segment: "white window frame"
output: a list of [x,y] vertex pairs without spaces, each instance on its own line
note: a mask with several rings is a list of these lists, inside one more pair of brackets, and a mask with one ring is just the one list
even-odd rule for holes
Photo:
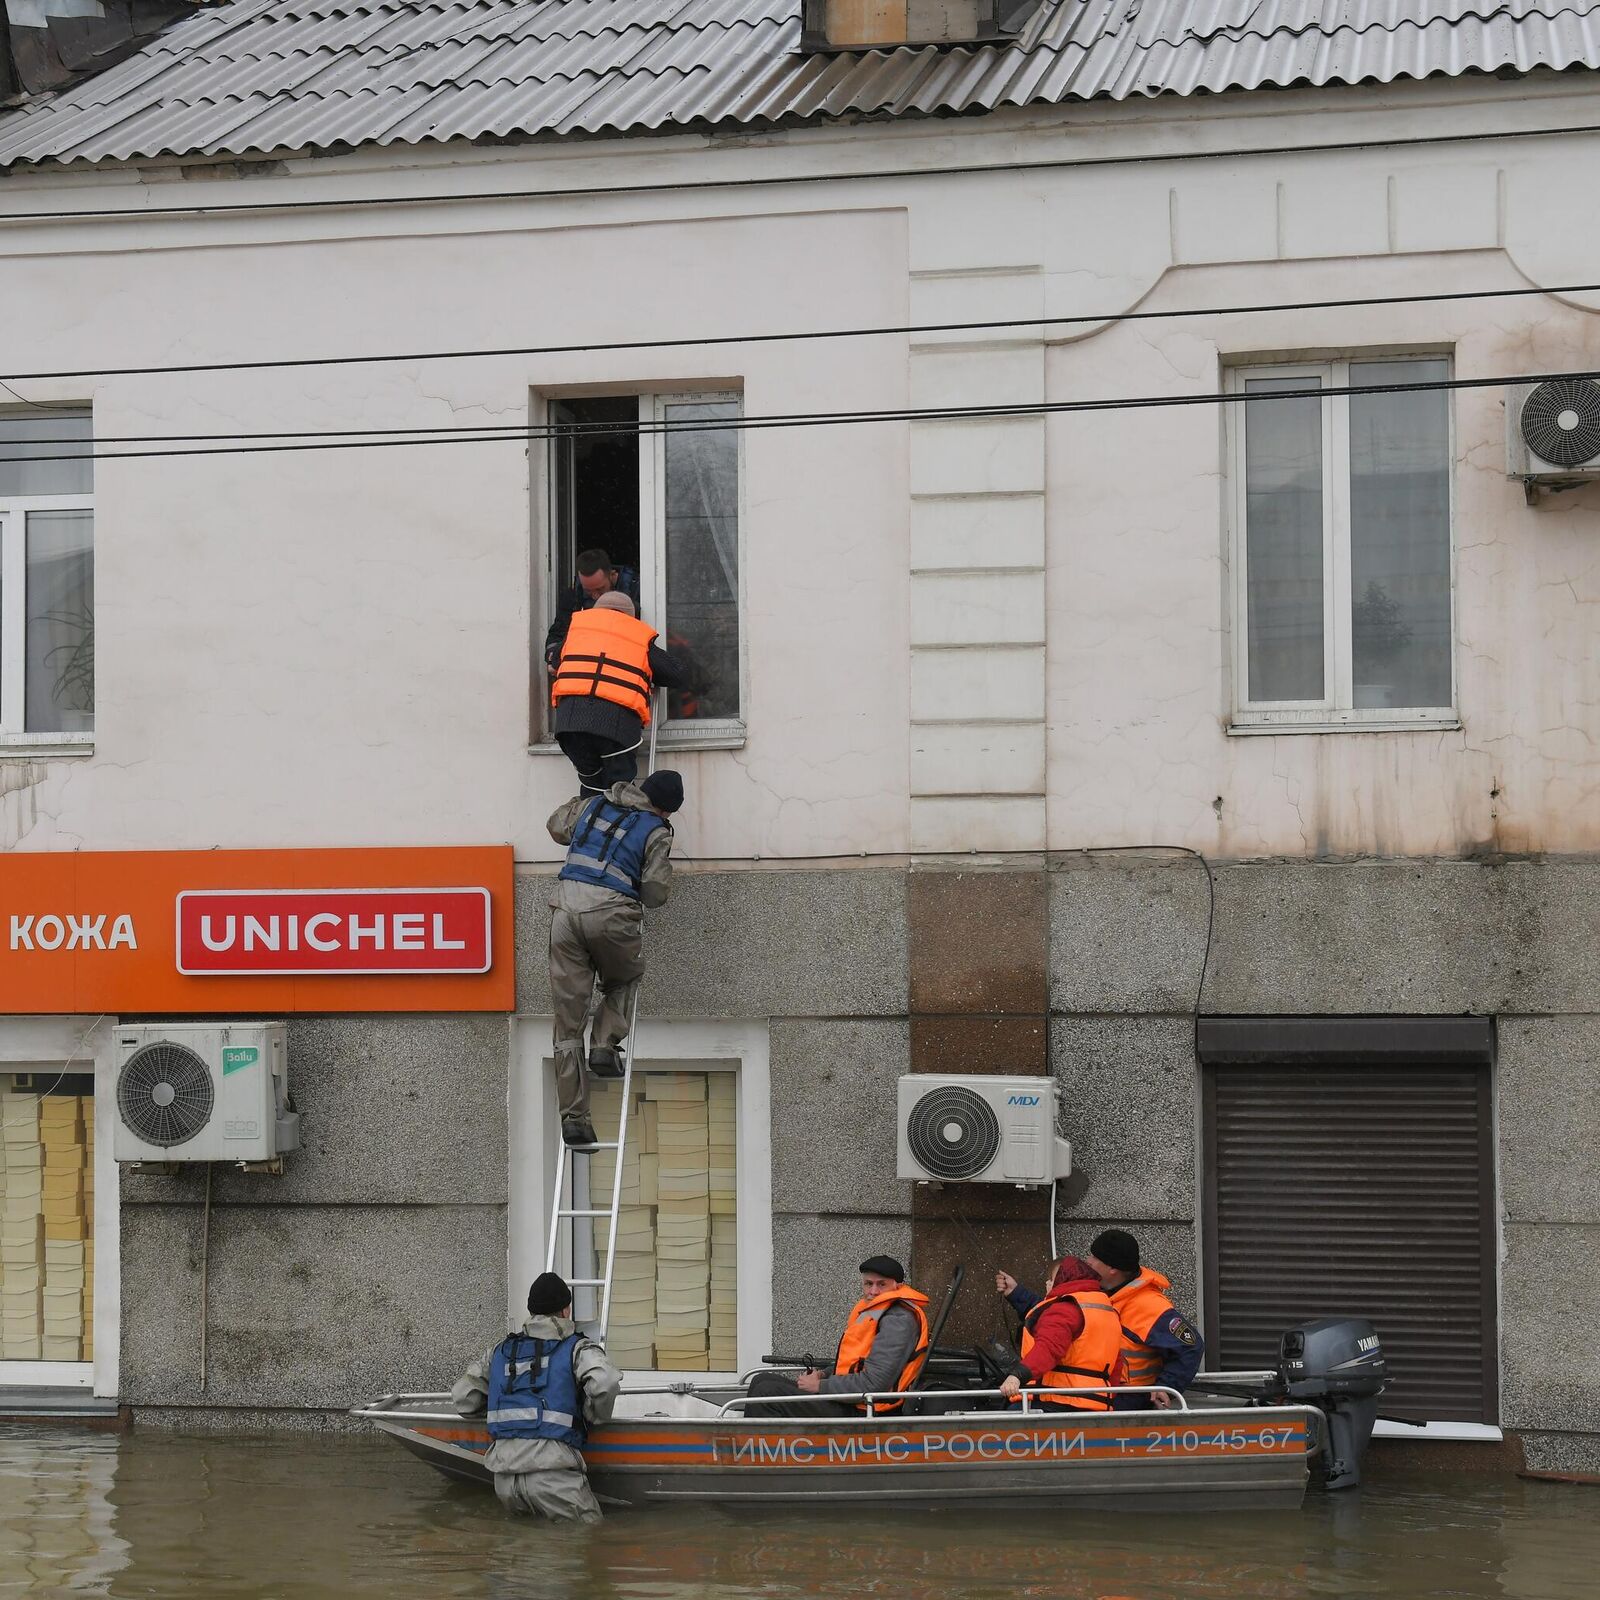
[[[635,1070],[733,1071],[737,1073],[736,1238],[739,1373],[632,1369],[624,1373],[624,1388],[648,1388],[681,1381],[705,1384],[730,1381],[760,1366],[772,1346],[772,1244],[773,1230],[769,1030],[764,1024],[731,1022],[639,1022],[635,1044]],[[509,1113],[510,1160],[507,1310],[514,1328],[523,1322],[527,1287],[544,1267],[560,1120],[555,1089],[550,1017],[515,1018]]]
[[[1456,441],[1454,405],[1448,407],[1450,623],[1451,704],[1447,707],[1354,707],[1351,578],[1349,395],[1331,395],[1322,400],[1323,554],[1324,699],[1316,702],[1249,701],[1246,435],[1251,407],[1271,401],[1243,401],[1225,406],[1232,651],[1233,705],[1229,733],[1252,734],[1430,730],[1459,727],[1457,661]],[[1448,351],[1358,352],[1335,359],[1230,366],[1225,373],[1225,392],[1242,396],[1247,381],[1298,379],[1303,387],[1348,388],[1352,365],[1413,360],[1451,360]]]
[[[742,409],[743,395],[734,389],[645,392],[639,396],[640,428],[657,430],[640,435],[640,581],[642,610],[666,632],[666,458],[667,432],[660,427],[670,405],[732,403]],[[658,734],[662,748],[713,748],[742,746],[745,737],[748,673],[746,615],[746,510],[744,432],[736,430],[738,489],[738,589],[736,599],[739,624],[738,653],[740,695],[738,713],[732,718],[665,720]],[[648,538],[650,561],[643,559]]]
[[30,755],[92,753],[95,731],[26,731],[27,615],[26,602],[27,565],[26,524],[29,513],[52,511],[86,511],[93,515],[94,495],[79,495],[25,496],[0,498],[0,754],[15,752]]

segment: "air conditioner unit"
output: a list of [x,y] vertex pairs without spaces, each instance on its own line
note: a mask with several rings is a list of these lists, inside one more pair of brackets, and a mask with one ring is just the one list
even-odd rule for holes
[[290,1109],[284,1024],[280,1022],[240,1022],[219,1024],[172,1023],[128,1026],[118,1030],[117,1123],[113,1150],[118,1161],[185,1162],[261,1162],[299,1147],[299,1115]]
[[1600,479],[1600,383],[1584,378],[1560,378],[1538,383],[1514,385],[1507,388],[1507,475],[1522,480],[1531,493],[1536,488],[1567,488]]
[[1054,1079],[1043,1077],[1006,1077],[911,1074],[898,1079],[898,1178],[941,1183],[997,1183],[1041,1187],[1071,1173],[1071,1145],[1055,1133],[1059,1091]]

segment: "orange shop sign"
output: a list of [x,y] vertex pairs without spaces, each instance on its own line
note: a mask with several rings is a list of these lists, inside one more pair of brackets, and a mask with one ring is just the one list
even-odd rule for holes
[[509,1012],[514,1009],[513,858],[510,846],[421,849],[9,854],[0,859],[0,1014],[138,1014],[450,1011]]

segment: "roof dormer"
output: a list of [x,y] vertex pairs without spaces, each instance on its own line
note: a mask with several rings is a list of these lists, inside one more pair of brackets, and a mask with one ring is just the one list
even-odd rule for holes
[[1037,7],[1036,3],[1018,5],[1018,0],[804,0],[802,46],[807,50],[830,51],[1006,43],[1016,39],[1021,24]]

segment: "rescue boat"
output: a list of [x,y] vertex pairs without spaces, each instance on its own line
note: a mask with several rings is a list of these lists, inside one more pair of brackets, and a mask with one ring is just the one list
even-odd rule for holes
[[[591,1431],[585,1453],[592,1488],[611,1509],[694,1501],[729,1508],[836,1502],[878,1506],[933,1507],[980,1498],[1079,1508],[1201,1511],[1299,1507],[1325,1436],[1324,1415],[1315,1405],[1190,1404],[1176,1394],[1171,1411],[1090,1412],[1025,1402],[1007,1411],[944,1409],[994,1400],[993,1390],[937,1394],[941,1415],[888,1414],[806,1420],[763,1415],[740,1387],[697,1389],[684,1384],[623,1392],[610,1422]],[[454,1480],[493,1486],[483,1458],[491,1441],[485,1422],[457,1414],[442,1394],[390,1394],[352,1411],[419,1458]]]

